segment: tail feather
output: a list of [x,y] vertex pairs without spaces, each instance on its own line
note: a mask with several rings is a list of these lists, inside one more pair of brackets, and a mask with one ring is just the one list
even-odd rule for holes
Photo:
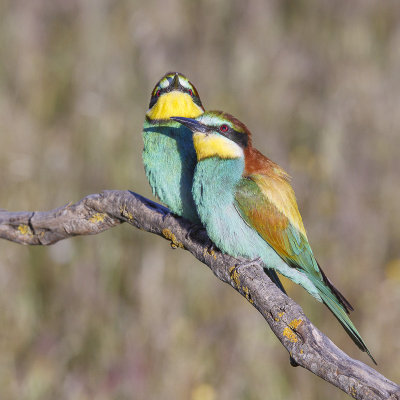
[[284,294],[287,294],[275,270],[270,268],[264,268],[264,271],[269,277]]
[[326,285],[330,288],[332,292],[343,307],[347,314],[351,313],[350,312],[350,311],[354,311],[354,308],[344,296],[333,284],[325,274],[318,262],[317,263],[320,271],[324,281]]
[[350,337],[353,341],[362,351],[366,352],[376,366],[377,365],[376,361],[371,354],[361,336],[350,319],[348,315],[347,316],[348,311],[341,301],[338,302],[337,296],[335,292],[331,290],[330,286],[325,286],[324,282],[322,282],[316,279],[311,279],[319,291],[319,293],[324,303],[339,321]]

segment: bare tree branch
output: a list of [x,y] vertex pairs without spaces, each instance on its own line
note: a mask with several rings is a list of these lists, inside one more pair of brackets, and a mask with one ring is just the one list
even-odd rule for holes
[[292,362],[305,368],[357,399],[385,399],[400,400],[400,386],[392,382],[367,365],[351,358],[336,346],[308,320],[300,306],[280,291],[269,279],[260,265],[255,264],[239,270],[235,267],[241,260],[225,255],[216,250],[210,250],[210,242],[204,230],[190,236],[190,223],[183,219],[169,214],[168,209],[137,194],[127,191],[106,191],[99,194],[90,195],[75,204],[69,204],[49,212],[11,212],[0,210],[0,238],[23,244],[36,245],[49,245],[72,236],[96,234],[122,223],[126,222],[140,229],[162,236],[171,242],[171,246],[188,250],[199,260],[208,266],[218,278],[232,286],[254,306],[263,316],[275,334],[290,354]]

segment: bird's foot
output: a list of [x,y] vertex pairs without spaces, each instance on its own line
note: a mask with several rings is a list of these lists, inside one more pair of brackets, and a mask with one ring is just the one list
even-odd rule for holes
[[189,239],[195,236],[196,236],[196,234],[205,229],[203,225],[199,223],[195,224],[193,224],[189,229],[187,234],[185,236],[186,239]]
[[216,254],[214,253],[219,250],[215,245],[213,242],[209,241],[209,242],[208,246],[204,248],[204,257],[207,254],[214,257],[215,260],[216,258]]
[[214,254],[218,249],[213,242],[210,242],[210,244],[207,248],[207,252],[211,254]]
[[166,211],[162,217],[163,222],[165,222],[165,218],[166,219],[170,217],[172,217],[175,215],[170,211],[168,209],[167,213]]
[[236,265],[236,269],[240,274],[240,269],[249,267],[250,266],[255,264],[259,264],[263,262],[262,261],[261,257],[258,257],[251,260],[249,260],[243,261]]

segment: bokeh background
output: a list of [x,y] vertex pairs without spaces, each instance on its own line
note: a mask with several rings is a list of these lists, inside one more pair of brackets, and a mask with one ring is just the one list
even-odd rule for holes
[[[400,78],[400,3],[396,0],[383,2],[376,0],[227,1],[200,0],[131,1],[125,0],[2,0],[0,8],[0,207],[10,210],[48,210],[106,189],[130,189],[152,198],[141,161],[141,127],[154,83],[167,71],[176,70],[186,74],[197,87],[207,109],[224,109],[242,119],[253,133],[256,146],[293,175],[293,183],[314,252],[330,277],[356,307],[352,317],[379,364],[378,369],[390,379],[400,381],[400,250]],[[206,400],[229,399],[341,399],[347,396],[303,369],[289,367],[289,358],[260,315],[232,289],[218,281],[209,270],[183,250],[172,250],[165,240],[123,225],[97,236],[75,238],[47,248],[25,247],[5,241],[0,242],[0,399],[172,399]],[[327,309],[297,287],[287,284],[289,292],[302,306],[313,322],[347,353],[369,364],[368,357],[357,349]]]

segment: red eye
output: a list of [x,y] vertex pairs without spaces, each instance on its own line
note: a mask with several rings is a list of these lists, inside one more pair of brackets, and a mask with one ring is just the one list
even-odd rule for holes
[[222,132],[224,133],[227,132],[229,129],[228,125],[224,124],[225,125],[221,125],[219,129],[221,133]]
[[190,88],[188,91],[188,92],[190,96],[193,96],[193,92]]
[[158,98],[160,96],[161,92],[160,90],[157,90],[156,95]]

